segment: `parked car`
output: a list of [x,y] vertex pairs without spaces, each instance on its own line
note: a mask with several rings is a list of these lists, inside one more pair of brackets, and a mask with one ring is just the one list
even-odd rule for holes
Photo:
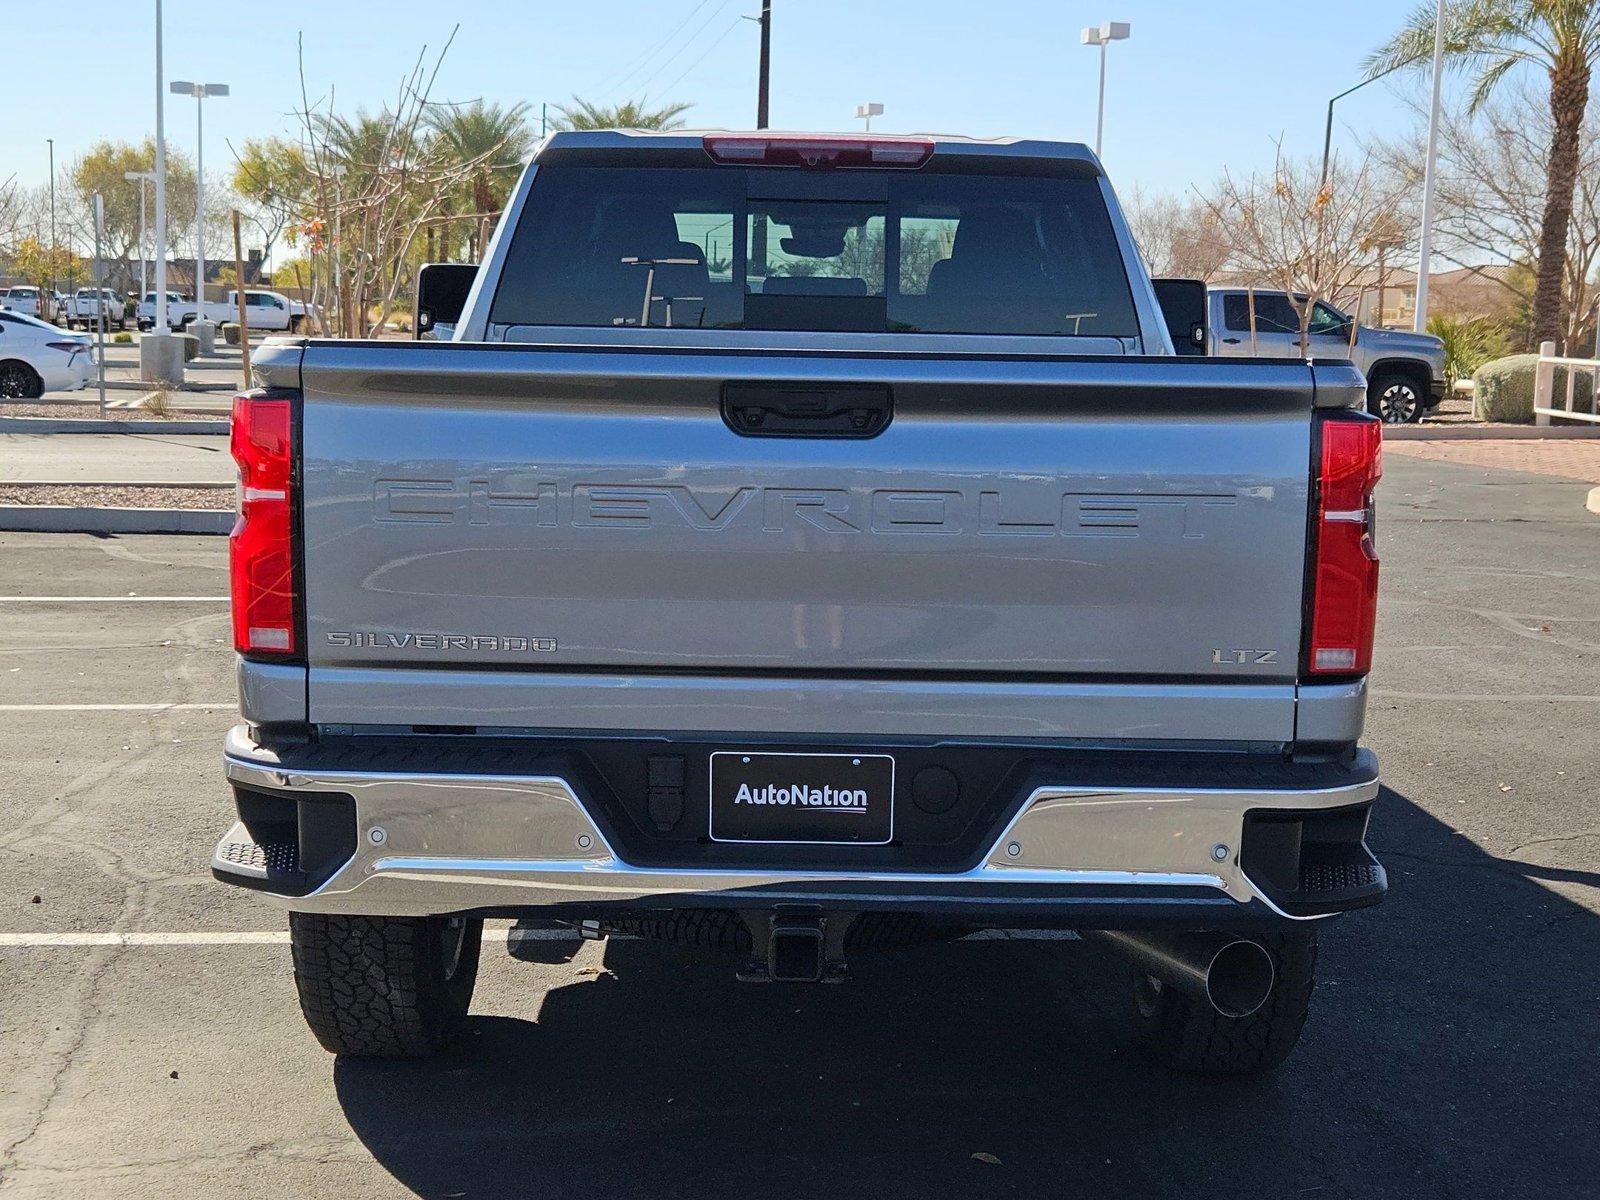
[[90,287],[78,289],[69,300],[64,310],[68,327],[81,327],[87,330],[98,327],[103,309],[107,329],[123,330],[126,326],[125,302],[120,293],[110,288],[97,289]]
[[[1444,343],[1436,336],[1359,326],[1353,350],[1350,343],[1351,316],[1320,300],[1313,307],[1309,329],[1309,349],[1311,357],[1352,359],[1368,379],[1368,411],[1388,423],[1414,423],[1443,400],[1446,388]],[[1215,288],[1210,291],[1209,333],[1214,353],[1226,356],[1294,357],[1300,355],[1300,318],[1286,291],[1254,291],[1256,334],[1252,340],[1249,317],[1250,299],[1246,289]]]
[[[308,318],[307,306],[280,293],[270,291],[246,289],[246,319],[251,330],[298,333]],[[238,292],[229,291],[226,304],[230,314],[224,319],[231,322],[238,321]]]
[[93,377],[95,366],[92,343],[85,336],[64,331],[38,318],[13,311],[0,309],[0,399],[35,399],[49,391],[80,391]]
[[[376,1058],[434,1054],[464,1034],[485,915],[567,920],[594,937],[619,931],[722,951],[747,981],[841,980],[855,954],[955,932],[1023,925],[1075,930],[1130,962],[1130,1013],[1158,1059],[1196,1072],[1259,1072],[1287,1056],[1308,1013],[1320,919],[1380,901],[1387,879],[1364,841],[1379,768],[1360,743],[1376,608],[1373,508],[1382,425],[1365,412],[1365,380],[1350,362],[1178,357],[1168,331],[1204,322],[1203,290],[1187,314],[1164,313],[1097,158],[1082,146],[1025,140],[557,132],[521,177],[465,308],[418,299],[452,342],[277,340],[254,358],[262,388],[235,401],[231,444],[243,485],[230,557],[242,714],[223,751],[238,818],[214,849],[212,871],[287,908],[298,992],[307,1023],[329,1051]],[[911,232],[930,252],[885,263]]]

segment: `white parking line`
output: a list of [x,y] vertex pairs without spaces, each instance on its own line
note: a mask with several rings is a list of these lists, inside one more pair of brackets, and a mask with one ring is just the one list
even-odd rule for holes
[[[0,948],[152,947],[195,946],[288,945],[289,933],[280,931],[260,932],[80,932],[0,934]],[[575,929],[553,928],[521,929],[513,928],[485,928],[484,939],[497,942],[548,941],[579,941],[581,936]],[[985,930],[969,935],[965,940],[1073,940],[1079,936],[1074,932],[1063,930]]]
[[157,603],[229,603],[230,598],[226,596],[160,596],[126,595],[122,596],[0,596],[0,604],[9,603]]
[[182,710],[212,710],[233,708],[237,706],[237,701],[230,700],[225,702],[197,703],[58,704],[0,704],[0,712],[85,712],[108,711],[146,711],[150,712]]

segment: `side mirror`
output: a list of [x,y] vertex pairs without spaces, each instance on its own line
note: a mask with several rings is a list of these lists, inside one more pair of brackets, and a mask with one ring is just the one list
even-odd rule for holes
[[432,333],[439,324],[453,325],[458,322],[478,271],[478,264],[435,263],[423,265],[418,271],[414,320],[414,337],[419,340]]
[[1177,354],[1184,356],[1205,356],[1208,342],[1206,318],[1207,290],[1205,281],[1193,279],[1166,278],[1152,280],[1168,331]]

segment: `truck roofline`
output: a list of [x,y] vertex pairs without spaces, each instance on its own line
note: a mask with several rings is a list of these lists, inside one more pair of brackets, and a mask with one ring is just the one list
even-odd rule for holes
[[972,162],[994,158],[998,167],[1006,160],[1071,164],[1079,172],[1100,176],[1105,174],[1099,160],[1086,144],[1018,137],[976,138],[963,135],[921,132],[865,135],[860,132],[720,129],[708,128],[670,131],[618,130],[557,131],[547,136],[534,151],[533,161],[564,154],[596,154],[637,152],[654,154],[702,153],[706,137],[738,137],[807,138],[860,141],[870,140],[893,141],[914,140],[931,142],[934,150],[930,165],[957,160]]

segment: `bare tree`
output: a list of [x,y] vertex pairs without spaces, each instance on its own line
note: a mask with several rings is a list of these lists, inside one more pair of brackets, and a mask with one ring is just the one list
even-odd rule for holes
[[1235,272],[1287,293],[1299,319],[1302,352],[1309,348],[1309,326],[1315,303],[1359,298],[1361,281],[1374,267],[1381,246],[1391,245],[1409,223],[1408,180],[1385,170],[1370,152],[1352,167],[1335,159],[1324,185],[1318,161],[1286,159],[1280,143],[1271,173],[1242,180],[1227,172],[1204,201],[1229,249],[1228,267]]
[[425,46],[400,82],[394,103],[373,115],[359,110],[351,117],[335,112],[332,98],[311,102],[301,66],[302,107],[298,110],[303,153],[312,177],[308,191],[315,212],[302,228],[323,279],[332,278],[335,255],[343,268],[338,306],[341,335],[363,337],[378,335],[391,317],[397,295],[410,280],[419,232],[438,216],[450,196],[459,194],[482,169],[482,158],[463,160],[425,132],[432,86],[455,35],[454,31],[430,64]]
[[1152,275],[1211,280],[1227,265],[1232,249],[1215,215],[1203,201],[1193,197],[1180,198],[1164,194],[1151,195],[1136,187],[1125,204],[1126,214],[1136,242]]
[[[1547,162],[1554,133],[1548,107],[1527,84],[1474,112],[1463,108],[1446,110],[1441,128],[1435,253],[1466,269],[1478,271],[1505,289],[1508,300],[1531,310],[1535,298],[1536,276],[1531,266],[1538,260],[1543,232]],[[1591,113],[1584,130],[1563,276],[1565,332],[1569,345],[1586,344],[1592,339],[1600,250],[1600,115]],[[1426,112],[1418,105],[1419,129],[1406,139],[1379,145],[1378,151],[1395,171],[1415,171],[1424,154]],[[1482,269],[1489,264],[1525,265],[1530,269],[1489,274]]]

